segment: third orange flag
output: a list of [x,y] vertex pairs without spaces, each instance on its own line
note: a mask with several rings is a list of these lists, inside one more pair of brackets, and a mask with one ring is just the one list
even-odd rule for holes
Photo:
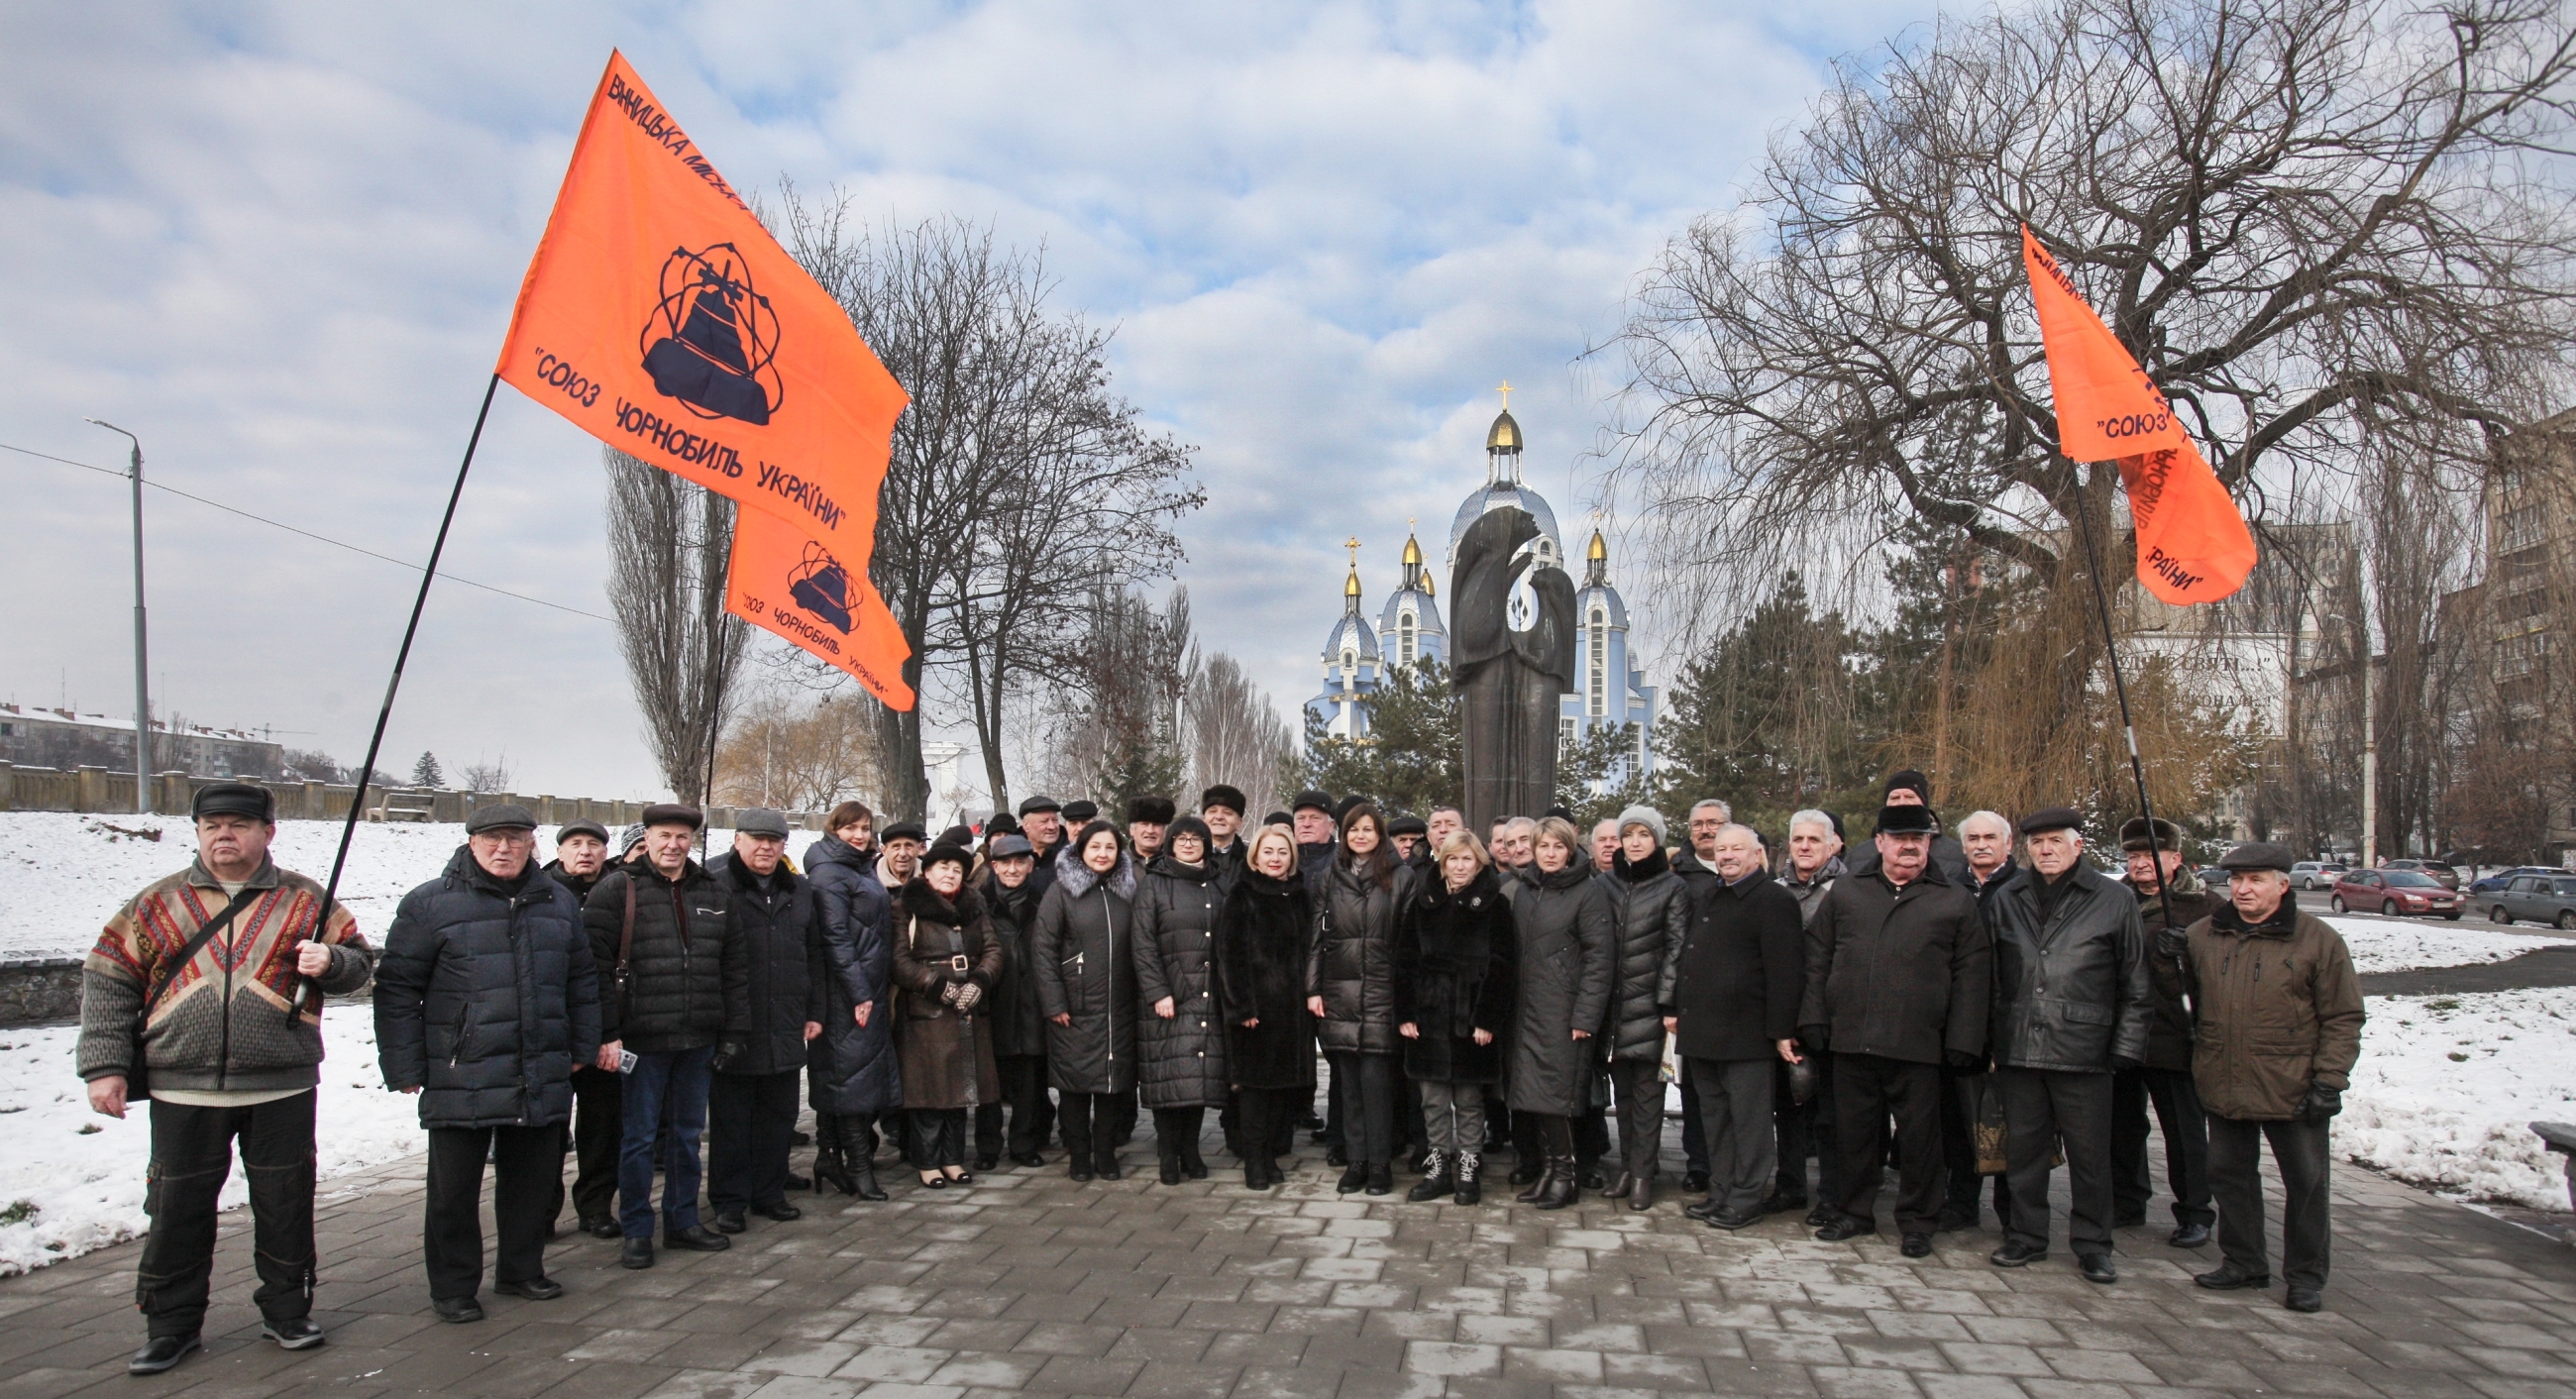
[[2116,460],[2129,498],[2137,536],[2137,571],[2141,584],[2166,603],[2187,604],[2218,601],[2239,589],[2257,560],[2256,546],[2240,511],[2152,381],[2076,290],[2071,280],[2025,225],[2022,230],[2026,265],[2042,334],[2063,455],[2078,461]]
[[862,569],[854,570],[824,545],[778,517],[747,511],[738,512],[729,565],[726,610],[779,636],[851,676],[892,709],[911,710],[915,691],[902,679],[901,666],[911,652],[898,625]]

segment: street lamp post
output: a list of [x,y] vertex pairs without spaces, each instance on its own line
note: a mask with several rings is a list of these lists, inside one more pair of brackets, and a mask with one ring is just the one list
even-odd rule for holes
[[134,578],[135,714],[136,731],[135,804],[136,814],[148,814],[153,810],[149,782],[150,758],[149,751],[150,729],[148,693],[141,476],[143,460],[138,439],[132,433],[102,420],[87,417],[85,421],[128,437],[131,444],[129,478],[131,482]]

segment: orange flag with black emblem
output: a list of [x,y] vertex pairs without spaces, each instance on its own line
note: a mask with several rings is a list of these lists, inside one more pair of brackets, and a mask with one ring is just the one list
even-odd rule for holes
[[778,517],[761,512],[739,511],[730,558],[726,610],[775,634],[851,676],[892,709],[911,710],[915,692],[901,679],[901,663],[911,653],[898,625],[861,568],[853,570],[824,545]]
[[2154,383],[2077,292],[2072,282],[2024,224],[2024,252],[2052,386],[2061,453],[2076,461],[2116,461],[2129,497],[2137,538],[2137,573],[2142,586],[2167,603],[2182,605],[2218,601],[2238,591],[2258,558],[2246,521]]
[[909,652],[881,600],[865,584],[893,425],[909,400],[838,305],[775,240],[620,54],[613,52],[587,114],[543,238],[525,276],[495,373],[607,444],[739,502],[738,524],[819,546],[860,586],[856,605],[875,612],[852,634],[867,654],[834,656],[789,637],[853,674],[896,675]]

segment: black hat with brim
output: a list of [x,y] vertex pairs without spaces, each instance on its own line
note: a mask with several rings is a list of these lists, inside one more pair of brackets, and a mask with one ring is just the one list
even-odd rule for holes
[[1388,832],[1390,836],[1412,835],[1428,836],[1428,823],[1421,817],[1410,815],[1394,817],[1389,823]]
[[1928,808],[1916,805],[1893,804],[1880,807],[1876,818],[1875,833],[1881,835],[1937,834],[1939,829],[1937,816]]
[[558,847],[566,840],[576,836],[587,835],[598,839],[604,845],[610,842],[611,834],[602,823],[584,817],[562,824],[558,829],[556,840]]
[[533,813],[526,806],[516,803],[496,803],[479,808],[468,815],[464,825],[468,835],[504,830],[520,830],[533,831],[537,823]]
[[943,842],[932,847],[921,859],[921,871],[926,874],[931,867],[943,863],[954,863],[964,870],[972,870],[973,858],[970,852],[962,846]]
[[2024,837],[2060,830],[2074,830],[2081,836],[2083,823],[2083,815],[2070,807],[2052,806],[2026,814],[2015,823],[2017,831]]
[[2296,861],[2290,847],[2277,842],[2248,842],[2234,847],[2219,859],[2219,866],[2230,872],[2268,870],[2287,873]]
[[1308,789],[1299,792],[1292,800],[1291,812],[1312,808],[1330,814],[1334,809],[1334,798],[1328,793],[1314,789]]
[[192,819],[201,820],[211,816],[224,815],[247,817],[268,824],[274,824],[274,795],[263,787],[236,781],[209,783],[194,793],[191,806]]
[[880,844],[890,844],[897,840],[908,840],[924,844],[929,843],[924,825],[916,822],[898,822],[881,832],[879,838]]
[[1215,784],[1206,788],[1201,795],[1199,804],[1201,811],[1221,806],[1232,811],[1239,817],[1245,814],[1248,805],[1246,797],[1240,789],[1228,784]]
[[1049,795],[1037,794],[1024,799],[1018,804],[1017,811],[1018,815],[1023,818],[1035,813],[1044,812],[1060,812],[1063,805]]
[[703,813],[694,806],[674,802],[649,804],[641,814],[641,824],[647,828],[671,824],[684,825],[694,830],[702,828],[704,823]]
[[1098,803],[1086,799],[1078,799],[1061,807],[1061,816],[1067,824],[1077,827],[1088,824],[1097,818],[1099,811]]

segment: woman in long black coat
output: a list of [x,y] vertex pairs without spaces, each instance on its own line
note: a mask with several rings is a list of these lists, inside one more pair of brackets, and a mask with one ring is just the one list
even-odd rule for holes
[[[989,1016],[1002,1102],[1008,1109],[1007,1155],[1019,1165],[1032,1168],[1045,1165],[1040,1152],[1052,1129],[1054,1114],[1046,1080],[1046,1022],[1039,1005],[1031,942],[1043,890],[1035,876],[1034,852],[1025,838],[1014,833],[997,836],[988,845],[988,861],[975,882],[1004,952],[1003,969],[989,997]],[[978,1155],[996,1154],[979,1113]]]
[[1546,1161],[1545,1174],[1518,1198],[1544,1209],[1562,1209],[1579,1198],[1571,1119],[1590,1110],[1590,1085],[1599,1054],[1593,1033],[1605,1023],[1616,967],[1616,938],[1608,895],[1591,868],[1580,837],[1568,821],[1553,816],[1541,822],[1534,849],[1536,876],[1514,897],[1514,913],[1519,946],[1519,993],[1508,1075],[1510,1108],[1533,1115]]
[[898,901],[891,980],[900,988],[896,1032],[907,1113],[911,1117],[922,1184],[935,1190],[973,1179],[964,1169],[967,1120],[972,1109],[999,1096],[985,999],[1000,974],[1004,954],[981,900],[964,882],[970,857],[962,847],[941,844],[925,855],[919,876],[905,885]]
[[1392,1189],[1392,1163],[1398,1131],[1395,1115],[1399,1095],[1393,947],[1398,910],[1412,890],[1415,872],[1401,864],[1385,831],[1385,819],[1373,803],[1362,801],[1342,817],[1338,853],[1322,883],[1317,929],[1310,958],[1309,1009],[1319,1019],[1318,1036],[1339,1088],[1348,1130],[1348,1165],[1337,1189],[1384,1196]]
[[1141,1103],[1154,1114],[1161,1182],[1168,1185],[1208,1176],[1198,1145],[1207,1106],[1223,1106],[1228,1092],[1222,1021],[1214,996],[1215,930],[1225,883],[1216,865],[1207,859],[1208,829],[1200,817],[1185,816],[1167,827],[1166,851],[1149,864],[1136,899],[1134,951],[1138,1003],[1149,1011],[1140,1018],[1138,1054]]
[[822,903],[828,975],[823,1033],[809,1045],[809,1089],[816,1116],[816,1179],[863,1199],[880,1202],[888,1197],[875,1180],[873,1161],[877,1119],[903,1105],[889,1017],[881,1015],[890,989],[892,900],[875,875],[870,836],[874,818],[865,806],[846,801],[831,813],[831,830],[805,851],[806,872]]
[[1295,838],[1285,825],[1262,827],[1251,840],[1246,866],[1232,881],[1221,906],[1218,928],[1218,998],[1224,1018],[1228,1073],[1239,1094],[1246,1187],[1264,1190],[1285,1180],[1277,1162],[1278,1145],[1292,1101],[1311,1101],[1314,1083],[1314,1037],[1305,999],[1313,905],[1301,872]]
[[1406,1072],[1420,1087],[1429,1150],[1424,1178],[1407,1196],[1425,1202],[1453,1192],[1461,1205],[1481,1202],[1481,1162],[1487,1091],[1502,1080],[1505,1036],[1513,1025],[1518,945],[1512,910],[1481,843],[1470,832],[1458,831],[1433,855],[1432,874],[1406,902],[1398,922],[1394,949],[1396,1004]]
[[1116,1100],[1136,1085],[1136,1017],[1132,903],[1137,887],[1137,872],[1114,825],[1095,819],[1058,855],[1056,880],[1041,902],[1031,945],[1041,1009],[1048,1021],[1048,1075],[1057,1090],[1072,1179],[1118,1178]]

